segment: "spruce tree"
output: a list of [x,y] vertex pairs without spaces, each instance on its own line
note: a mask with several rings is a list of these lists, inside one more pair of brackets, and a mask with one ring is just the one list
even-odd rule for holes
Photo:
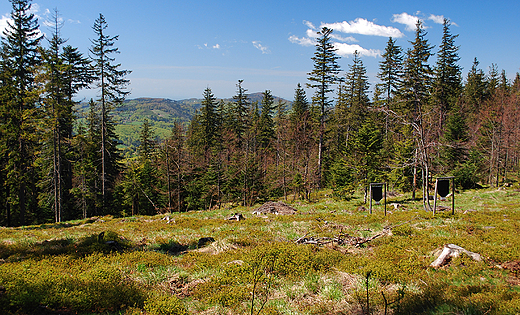
[[331,142],[334,144],[330,149],[332,151],[333,159],[336,159],[343,155],[343,152],[347,142],[348,136],[351,131],[351,113],[352,99],[350,93],[345,85],[339,85],[338,90],[336,104],[332,118],[330,129],[332,136]]
[[391,105],[392,101],[402,82],[403,70],[403,56],[401,47],[396,45],[396,41],[390,37],[384,52],[381,57],[383,58],[379,66],[380,71],[378,72],[377,77],[382,81],[377,85],[380,89],[381,93],[386,101],[386,105],[389,109],[393,109]]
[[322,175],[324,144],[325,125],[329,108],[333,105],[333,100],[329,98],[328,94],[333,91],[332,86],[342,81],[339,75],[341,69],[337,62],[340,57],[335,52],[337,51],[332,42],[332,29],[324,27],[318,32],[318,36],[314,57],[310,58],[314,61],[313,70],[308,75],[308,80],[311,82],[306,85],[310,88],[317,89],[312,99],[313,104],[319,108],[320,116],[319,140],[318,147],[318,187],[321,187]]
[[[430,95],[432,75],[432,71],[428,63],[433,46],[430,46],[426,38],[426,32],[421,21],[419,19],[416,24],[415,39],[411,43],[413,48],[407,51],[403,81],[402,87],[399,93],[403,104],[397,111],[402,119],[404,124],[410,124],[412,133],[416,148],[414,160],[414,183],[413,198],[415,198],[415,187],[417,182],[416,173],[416,168],[420,163],[422,173],[423,201],[425,209],[429,209],[428,190],[428,186],[426,181],[429,179],[430,165],[430,159],[428,149],[427,138],[425,132],[428,128],[424,127],[424,111]],[[405,137],[410,135],[404,134]]]
[[483,104],[488,95],[487,92],[487,84],[486,77],[482,69],[478,69],[479,63],[476,57],[473,62],[472,66],[467,75],[466,82],[464,88],[464,102],[465,106],[464,110],[469,113],[469,119],[475,120],[479,114]]
[[3,186],[7,210],[7,224],[11,224],[12,213],[16,213],[18,217],[17,224],[26,225],[26,213],[29,208],[37,208],[36,198],[37,194],[35,184],[37,180],[36,170],[33,164],[37,153],[39,140],[37,131],[39,124],[37,120],[40,116],[40,108],[37,104],[39,95],[38,87],[35,81],[36,70],[41,61],[38,49],[42,37],[39,31],[38,20],[31,11],[31,5],[29,0],[11,0],[12,8],[11,17],[12,21],[8,21],[8,26],[3,34],[1,46],[1,62],[0,66],[2,93],[2,143],[4,162],[2,166],[4,177],[0,185]]
[[[186,200],[188,207],[197,208],[206,208],[220,202],[220,192],[221,162],[222,140],[219,135],[222,134],[220,125],[221,115],[220,110],[224,110],[222,107],[218,110],[219,103],[209,87],[204,90],[202,104],[200,110],[192,119],[189,126],[187,143],[191,156],[189,166],[189,171],[190,181],[186,188],[188,194]],[[229,126],[235,126],[233,123]]]
[[466,143],[469,139],[468,128],[464,115],[460,110],[458,105],[455,105],[450,114],[445,124],[443,137],[442,139],[445,144],[442,151],[442,156],[443,164],[453,169],[462,164],[467,158],[467,152]]
[[168,199],[167,204],[170,212],[174,210],[180,213],[183,209],[183,198],[185,194],[185,174],[186,164],[185,131],[183,126],[179,122],[175,122],[170,136],[161,146],[165,162],[163,165],[166,182],[166,186]]
[[[368,78],[366,74],[366,69],[361,60],[357,51],[356,51],[352,62],[346,75],[345,83],[340,86],[335,112],[334,119],[336,126],[333,127],[333,134],[335,134],[335,153],[333,165],[331,172],[332,186],[336,194],[343,197],[348,197],[354,175],[349,169],[353,167],[359,172],[364,174],[357,176],[358,183],[367,183],[367,172],[372,172],[371,165],[367,163],[362,164],[362,160],[365,159],[365,155],[379,154],[376,152],[358,152],[362,145],[370,145],[367,143],[356,145],[352,145],[353,139],[363,138],[359,141],[367,140],[360,133],[366,129],[361,130],[365,123],[369,115],[369,109],[370,103],[368,95]],[[378,127],[370,125],[370,128],[376,129]]]
[[[72,144],[74,116],[73,108],[76,103],[73,98],[81,88],[85,88],[90,81],[89,76],[89,61],[81,56],[76,49],[70,46],[62,47],[67,42],[60,35],[62,25],[57,9],[53,14],[52,29],[52,36],[48,41],[50,46],[46,49],[42,49],[42,78],[44,83],[43,102],[47,121],[48,133],[47,141],[44,141],[41,160],[43,165],[48,164],[48,175],[44,175],[43,183],[48,182],[47,177],[51,177],[50,199],[45,190],[40,198],[44,200],[52,200],[56,222],[60,222],[64,218],[73,219],[72,213],[73,203],[70,193],[73,177],[71,160],[73,151]],[[45,162],[53,160],[51,164]]]
[[126,202],[130,201],[132,209],[132,215],[139,214],[145,214],[152,215],[157,213],[160,202],[158,187],[159,182],[159,178],[155,161],[156,146],[155,137],[147,119],[145,119],[141,127],[139,139],[140,143],[138,148],[139,158],[129,161],[125,170],[123,180],[121,184]]
[[411,121],[417,122],[421,119],[422,107],[427,103],[431,86],[432,76],[432,71],[428,63],[433,46],[430,46],[426,37],[427,33],[424,28],[422,23],[419,19],[416,24],[415,39],[411,43],[413,49],[407,50],[403,80],[403,85],[400,91],[404,100],[405,107],[401,109],[401,113],[408,115]]
[[100,115],[97,106],[93,99],[88,102],[89,108],[85,118],[85,124],[80,123],[76,129],[77,131],[72,141],[74,150],[74,156],[73,171],[74,175],[72,192],[75,197],[76,207],[81,209],[81,214],[83,218],[103,214],[98,211],[102,208],[101,182],[99,174],[101,170],[100,165],[101,157],[101,153],[99,149],[99,144],[101,137],[101,132]]
[[440,137],[444,128],[444,124],[447,116],[458,101],[462,90],[461,67],[456,63],[459,61],[458,50],[459,48],[454,42],[458,35],[451,35],[450,28],[451,23],[448,19],[444,19],[443,28],[443,36],[437,57],[438,57],[435,69],[435,73],[433,91],[433,99],[438,117],[438,129]]
[[308,113],[309,108],[309,104],[306,95],[305,90],[302,88],[300,83],[298,83],[295,92],[294,100],[292,104],[292,110],[294,119],[297,120],[301,118]]
[[247,116],[249,109],[250,104],[248,99],[247,90],[242,86],[243,80],[238,80],[237,87],[237,94],[233,96],[233,102],[231,103],[232,107],[229,112],[231,120],[231,129],[235,137],[236,146],[240,148],[243,144],[243,139],[245,131],[247,128]]
[[370,182],[381,180],[382,160],[381,150],[383,149],[383,139],[382,134],[375,121],[370,118],[364,120],[358,130],[349,138],[348,143],[347,150],[349,153],[347,156],[347,165],[355,170],[353,176],[355,180],[364,189],[364,203],[366,203],[368,195],[368,191],[367,188]]
[[304,197],[308,199],[310,192],[310,188],[311,158],[313,150],[316,146],[314,144],[313,123],[308,101],[304,90],[299,83],[295,90],[295,94],[291,112],[289,118],[290,122],[289,143],[291,147],[292,165],[293,172],[292,177],[293,177],[291,185],[295,191],[295,196],[300,196],[304,190]]
[[139,138],[140,143],[138,149],[139,156],[141,160],[151,161],[155,150],[156,144],[149,120],[145,118],[143,121]]
[[496,93],[495,92],[499,85],[499,72],[497,64],[493,63],[490,65],[489,70],[487,77],[487,89],[488,87],[487,93],[490,95],[488,96],[492,96]]
[[369,85],[368,78],[366,74],[366,70],[361,59],[360,59],[357,50],[354,54],[354,58],[352,63],[349,67],[344,85],[348,99],[348,111],[349,129],[356,131],[363,123],[368,112],[369,103],[370,103],[368,95]]
[[[397,45],[395,40],[389,37],[385,51],[382,55],[382,59],[379,65],[379,70],[377,76],[381,82],[375,85],[375,89],[373,99],[373,106],[383,110],[384,128],[385,150],[386,156],[390,159],[394,144],[399,141],[399,137],[396,137],[397,128],[395,124],[395,120],[391,119],[392,113],[398,109],[396,100],[397,95],[401,88],[403,80],[403,52],[401,47]],[[387,160],[387,165],[390,165],[390,160]]]
[[[65,143],[62,130],[68,128],[63,124],[72,123],[72,117],[67,117],[67,114],[72,115],[72,111],[66,109],[66,101],[63,93],[62,66],[62,60],[60,54],[62,46],[66,41],[60,37],[61,24],[59,22],[59,16],[57,11],[55,11],[52,32],[52,36],[49,41],[49,49],[42,49],[43,53],[43,65],[45,81],[45,88],[44,86],[45,97],[44,101],[49,130],[47,140],[42,151],[44,152],[43,162],[53,159],[48,168],[47,174],[43,174],[45,179],[48,175],[51,179],[52,185],[50,189],[51,198],[47,198],[44,187],[43,199],[52,199],[55,218],[55,222],[61,222],[64,203],[64,200],[71,200],[66,196],[71,187],[66,187],[66,182],[71,183],[64,178],[65,172],[61,171],[69,165],[64,165],[67,161],[64,155],[64,147]],[[50,151],[50,155],[45,153]]]
[[338,89],[338,95],[333,117],[333,122],[331,127],[333,136],[332,143],[334,143],[332,150],[334,156],[333,160],[342,157],[348,138],[358,130],[363,123],[368,113],[370,103],[368,95],[368,89],[369,85],[366,70],[361,60],[357,51],[354,54],[353,62],[349,66],[349,70],[346,75],[345,82]]
[[202,128],[201,133],[197,136],[201,137],[202,149],[206,160],[209,159],[209,155],[211,154],[211,150],[218,140],[218,126],[217,107],[218,103],[216,98],[212,92],[212,91],[209,87],[204,90],[202,104],[201,102],[200,117],[200,127]]
[[272,95],[270,90],[263,91],[263,98],[261,102],[261,112],[259,120],[259,126],[260,128],[259,133],[259,137],[260,147],[264,149],[268,148],[271,144],[271,142],[275,137],[275,126],[273,118],[273,112],[275,108],[274,102],[274,98]]
[[116,146],[117,142],[117,136],[114,131],[114,127],[111,116],[111,112],[114,107],[121,105],[125,98],[130,93],[125,89],[129,82],[126,76],[131,72],[127,70],[120,70],[120,64],[115,63],[115,59],[112,55],[119,52],[114,46],[118,36],[110,36],[106,34],[107,24],[104,17],[101,13],[94,23],[93,28],[96,38],[91,40],[92,44],[90,51],[93,61],[93,75],[96,88],[99,90],[99,98],[97,101],[100,107],[101,127],[101,139],[100,143],[101,159],[101,186],[103,205],[103,209],[109,205],[110,199],[110,194],[114,183],[115,177],[119,171],[119,162],[120,156]]
[[276,112],[274,118],[275,133],[274,146],[274,166],[270,167],[275,170],[270,172],[271,176],[267,175],[267,185],[270,186],[269,195],[279,196],[283,191],[283,195],[286,201],[287,200],[289,171],[288,168],[288,161],[290,161],[289,136],[291,132],[287,129],[290,125],[287,109],[287,102],[279,100],[276,106]]

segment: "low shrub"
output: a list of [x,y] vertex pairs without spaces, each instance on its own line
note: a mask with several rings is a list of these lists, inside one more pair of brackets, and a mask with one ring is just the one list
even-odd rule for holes
[[59,256],[38,260],[30,259],[20,262],[0,265],[0,283],[5,289],[5,293],[2,297],[3,301],[1,309],[8,311],[33,313],[43,306],[51,309],[58,308],[65,308],[77,312],[114,310],[119,310],[131,305],[142,305],[145,293],[139,288],[138,284],[127,278],[123,272],[112,264],[110,257],[103,257],[100,253],[80,259],[76,259],[69,256]]
[[146,312],[146,314],[153,315],[185,315],[189,314],[187,309],[184,305],[180,299],[174,296],[159,295],[161,296],[154,296],[147,299],[144,303],[144,309]]
[[210,280],[198,287],[195,293],[195,299],[210,301],[215,304],[219,304],[223,306],[237,306],[241,303],[251,298],[250,293],[255,287],[259,294],[265,295],[275,280],[281,278],[298,278],[308,273],[326,272],[340,261],[343,255],[338,252],[327,249],[322,249],[312,246],[299,245],[292,243],[278,242],[260,246],[243,252],[239,258],[244,261],[240,264],[230,264],[223,265],[221,271]]

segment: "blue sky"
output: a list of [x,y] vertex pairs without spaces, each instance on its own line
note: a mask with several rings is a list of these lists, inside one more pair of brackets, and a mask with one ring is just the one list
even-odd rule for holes
[[[244,79],[243,85],[250,93],[271,90],[274,95],[293,100],[295,86],[307,83],[307,73],[312,70],[312,57],[315,50],[312,42],[315,31],[325,24],[333,28],[340,58],[339,63],[344,71],[348,70],[354,49],[360,51],[370,79],[372,89],[377,80],[375,75],[389,36],[393,36],[399,46],[407,50],[414,35],[413,24],[417,18],[423,20],[428,32],[427,38],[436,53],[442,34],[442,25],[438,23],[445,17],[452,21],[451,32],[459,35],[455,43],[460,46],[460,64],[465,75],[477,56],[481,68],[487,73],[492,63],[505,70],[511,80],[520,69],[520,28],[519,23],[520,1],[370,1],[333,0],[325,1],[201,1],[83,0],[34,0],[32,4],[44,34],[52,33],[43,23],[50,18],[48,12],[57,8],[63,20],[62,36],[69,39],[68,44],[77,47],[86,55],[94,37],[92,25],[101,12],[109,25],[108,35],[120,35],[116,45],[121,53],[115,57],[124,69],[131,70],[130,98],[145,97],[161,97],[173,99],[200,98],[205,88],[210,87],[217,98],[228,98],[235,94],[237,80]],[[11,10],[10,1],[0,0],[0,27],[4,27]],[[94,97],[96,92],[83,90],[81,97]],[[434,55],[431,60],[432,66],[436,60]],[[312,91],[307,92],[309,100]]]

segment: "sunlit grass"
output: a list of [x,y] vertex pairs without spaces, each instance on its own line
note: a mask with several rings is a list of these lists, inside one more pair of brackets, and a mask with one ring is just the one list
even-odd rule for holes
[[[448,210],[434,214],[423,210],[422,201],[412,201],[408,194],[389,199],[386,217],[383,205],[374,206],[372,214],[360,207],[363,195],[357,194],[350,201],[330,199],[328,190],[312,195],[313,202],[295,201],[292,205],[299,210],[295,215],[252,215],[253,207],[240,207],[126,218],[102,217],[52,224],[14,228],[0,228],[0,284],[5,290],[5,294],[0,293],[0,312],[8,314],[32,313],[45,307],[50,311],[59,309],[80,313],[104,313],[151,314],[162,308],[180,313],[229,314],[251,313],[253,290],[256,298],[253,309],[258,311],[263,305],[262,314],[342,314],[361,313],[366,302],[366,277],[369,273],[368,289],[372,314],[383,312],[386,298],[393,313],[513,314],[520,312],[520,272],[503,269],[501,263],[520,260],[520,193],[510,188],[465,191],[456,194],[454,215]],[[303,236],[319,238],[346,235],[369,238],[382,232],[386,229],[393,231],[358,247],[331,243],[321,247],[310,245],[298,245],[293,242]],[[477,262],[463,255],[437,270],[428,267],[439,250],[450,242],[482,255],[483,261]],[[215,240],[198,249],[199,238],[211,237]],[[240,213],[246,218],[242,221],[226,220],[234,213]],[[438,205],[451,207],[451,199]],[[405,207],[393,207],[392,202]]]

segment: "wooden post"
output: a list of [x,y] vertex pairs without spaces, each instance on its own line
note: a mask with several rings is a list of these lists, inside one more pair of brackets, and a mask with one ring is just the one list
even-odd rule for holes
[[385,217],[387,214],[387,200],[386,196],[387,190],[387,183],[384,183],[384,205]]
[[438,188],[437,187],[438,183],[438,179],[436,179],[434,193],[434,202],[433,211],[433,215],[434,217],[436,212],[437,196],[437,192]]
[[370,183],[369,186],[369,213],[372,214],[372,183]]
[[453,216],[455,212],[454,208],[455,204],[455,187],[454,178],[452,178],[452,214]]

